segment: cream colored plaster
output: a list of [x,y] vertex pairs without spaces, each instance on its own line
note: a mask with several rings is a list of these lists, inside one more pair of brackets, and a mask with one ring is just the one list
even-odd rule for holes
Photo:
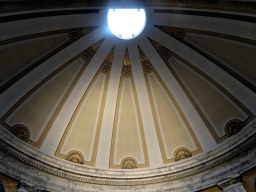
[[[95,43],[99,41],[104,37],[101,28],[101,26],[85,36],[84,36],[57,53],[47,60],[41,64],[29,73],[14,84],[3,93],[0,95],[0,99],[5,105],[1,108],[0,112],[0,116],[6,113],[10,108],[12,106],[19,100],[30,90],[37,84],[47,77],[51,73],[73,58],[78,54],[85,50],[89,47]],[[101,57],[103,52],[100,52]],[[101,64],[103,63],[99,63],[99,65]]]
[[144,162],[142,145],[140,132],[137,113],[133,92],[131,84],[131,80],[129,78],[125,78],[123,81],[123,85],[121,95],[121,99],[119,112],[118,117],[117,132],[116,139],[117,139],[115,148],[114,163],[116,164],[120,164],[122,160],[126,157],[131,157],[135,158],[138,162],[139,164],[143,164]]
[[[99,48],[81,76],[71,93],[54,122],[40,149],[43,152],[49,155],[54,156],[54,155],[63,135],[74,112],[84,94],[85,91],[89,86],[103,62],[113,47],[114,46],[105,40]],[[98,40],[94,38],[83,42],[85,44],[92,40],[95,44]],[[71,50],[75,52],[77,48]],[[94,37],[98,35],[92,36]]]
[[[95,167],[99,168],[108,169],[109,167],[110,161],[109,163],[110,156],[111,142],[114,120],[116,105],[119,87],[120,82],[120,78],[122,67],[121,63],[123,63],[125,50],[126,47],[121,45],[116,45],[113,60],[111,69],[109,82],[106,99],[105,107],[103,117],[101,130],[97,155],[95,166]],[[109,38],[105,40],[110,46],[113,38]]]
[[188,33],[187,35],[187,39],[209,51],[216,55],[233,67],[254,80],[256,83],[256,67],[255,63],[256,59],[256,48],[255,46],[236,41],[207,35],[200,34]]
[[199,104],[204,111],[205,115],[208,116],[209,120],[213,123],[215,130],[220,137],[225,134],[225,126],[228,121],[235,119],[245,120],[248,116],[235,104],[222,93],[208,81],[197,74],[187,67],[181,62],[173,58],[170,62],[175,69],[193,94]]
[[100,109],[100,105],[102,100],[103,91],[106,75],[100,74],[89,93],[87,97],[76,118],[64,145],[61,151],[65,154],[73,150],[78,150],[84,154],[84,157],[86,161],[90,161],[91,159],[95,137]]
[[185,116],[190,124],[202,147],[203,151],[208,151],[215,148],[217,144],[213,137],[202,120],[192,104],[180,86],[175,78],[170,71],[157,52],[147,38],[141,42],[140,43],[139,45],[158,73],[161,74],[161,78],[164,82],[167,87],[173,95],[173,96],[177,102]]
[[[149,37],[158,42],[178,55],[184,59],[188,61],[194,66],[198,68],[207,75],[219,84],[243,104],[247,108],[256,115],[256,110],[255,93],[244,85],[239,81],[225,71],[220,68],[216,65],[200,54],[174,38],[167,34],[154,27],[149,35]],[[228,31],[233,32],[231,27]],[[247,30],[243,29],[243,33]],[[247,29],[251,32],[252,30]]]
[[0,71],[0,83],[5,78],[13,73],[18,71],[30,64],[37,59],[44,55],[48,52],[59,45],[67,41],[68,39],[67,34],[59,34],[57,35],[51,35],[44,37],[34,38],[5,45],[0,47],[0,56],[1,60]]
[[148,95],[147,89],[140,58],[137,45],[135,44],[129,46],[128,49],[134,81],[139,103],[140,110],[143,124],[146,143],[147,149],[148,149],[148,153],[150,165],[151,168],[156,167],[163,165],[163,160],[161,155],[159,143],[158,142],[156,130],[153,118],[152,112]]
[[158,119],[161,135],[163,139],[166,153],[168,159],[173,158],[174,151],[179,148],[182,147],[186,147],[190,149],[190,151],[192,151],[196,150],[196,147],[191,136],[188,131],[186,126],[179,115],[174,105],[170,99],[160,83],[155,76],[156,75],[151,74],[149,76],[148,74],[151,89]]
[[[181,28],[187,28],[201,30],[209,31],[226,34],[232,35],[245,38],[256,40],[255,32],[256,26],[256,24],[251,22],[242,21],[222,18],[210,17],[193,15],[177,14],[160,13],[156,13],[154,16],[152,23],[155,25],[169,26]],[[250,14],[250,17],[255,16],[252,14]],[[235,12],[231,13],[234,14]]]
[[64,15],[60,16],[44,17],[33,18],[24,20],[20,20],[9,22],[0,23],[0,41],[17,37],[38,33],[57,30],[76,28],[83,27],[99,26],[99,14],[80,14],[74,15],[76,14],[72,15]]
[[66,91],[69,85],[82,65],[82,62],[76,62],[61,73],[56,76],[57,77],[45,84],[41,89],[36,92],[15,111],[7,120],[8,123],[12,125],[17,124],[23,124],[29,128],[31,132],[31,139],[36,142],[47,123],[51,115],[62,97]]

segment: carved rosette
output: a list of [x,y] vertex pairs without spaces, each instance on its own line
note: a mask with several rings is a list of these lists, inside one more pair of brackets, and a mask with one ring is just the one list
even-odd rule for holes
[[225,128],[226,132],[229,137],[237,133],[243,128],[243,124],[242,121],[238,120],[239,119],[235,119],[230,121],[226,124]]
[[152,67],[150,62],[148,61],[147,60],[144,64],[144,70],[149,73],[152,71]]
[[163,57],[168,60],[169,59],[171,58],[171,53],[168,49],[164,48],[163,49],[162,48],[160,52]]
[[181,39],[184,39],[186,35],[186,33],[183,29],[179,28],[175,28],[173,33],[174,37]]
[[128,157],[124,159],[123,159],[121,163],[121,169],[134,169],[138,167],[137,165],[137,161],[133,158],[132,157]]
[[174,154],[175,161],[184,160],[182,159],[188,158],[192,156],[192,154],[189,149],[185,148],[180,148],[176,150]]
[[123,72],[125,76],[129,76],[131,73],[131,67],[129,66],[124,66],[123,68]]
[[85,62],[89,62],[91,59],[93,55],[93,54],[90,50],[86,50],[83,55],[82,58],[83,58]]
[[84,164],[84,160],[82,159],[84,159],[82,153],[81,153],[77,151],[72,151],[68,153],[66,160],[73,162],[73,163]]
[[78,39],[81,35],[81,31],[78,29],[72,29],[70,33],[70,35],[73,40]]
[[24,141],[27,142],[30,137],[30,133],[29,129],[26,126],[19,124],[15,125],[14,125],[11,130],[11,134],[12,132],[15,136]]
[[102,70],[105,74],[109,69],[109,67],[107,63],[103,63],[102,68]]

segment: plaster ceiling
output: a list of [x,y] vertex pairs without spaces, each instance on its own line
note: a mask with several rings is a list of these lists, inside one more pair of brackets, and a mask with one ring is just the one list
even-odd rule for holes
[[[123,40],[116,37],[107,29],[107,9],[100,9],[81,9],[79,14],[34,17],[1,23],[0,50],[1,64],[0,68],[1,92],[0,98],[1,104],[1,126],[8,130],[45,154],[90,167],[105,169],[156,168],[165,166],[178,161],[184,161],[184,157],[191,159],[217,148],[231,139],[236,131],[241,131],[255,120],[256,108],[255,97],[256,73],[254,61],[256,49],[255,25],[245,21],[246,15],[241,13],[241,19],[229,19],[227,12],[224,18],[215,18],[223,16],[221,12],[205,11],[204,16],[192,11],[188,14],[182,14],[165,9],[146,9],[147,21],[145,28],[139,36],[130,40]],[[33,10],[25,14],[34,14]]]

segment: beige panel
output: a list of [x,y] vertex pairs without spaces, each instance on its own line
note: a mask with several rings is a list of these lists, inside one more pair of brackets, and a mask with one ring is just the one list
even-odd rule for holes
[[152,91],[153,98],[156,108],[158,120],[160,127],[162,137],[165,144],[165,149],[167,156],[168,159],[172,158],[173,156],[174,151],[178,148],[182,147],[186,147],[190,149],[192,151],[196,150],[196,148],[192,138],[188,131],[186,126],[179,115],[174,105],[170,99],[162,86],[158,80],[151,72],[148,76],[150,82],[150,86]]
[[212,52],[219,57],[227,62],[234,67],[239,70],[246,75],[255,80],[256,80],[256,67],[255,63],[256,59],[256,48],[255,46],[236,41],[208,35],[197,34],[191,33],[187,33],[187,39],[195,42],[201,46]]
[[54,80],[50,81],[40,90],[29,98],[27,102],[25,100],[24,104],[19,107],[7,120],[8,123],[12,125],[19,123],[23,124],[29,128],[31,132],[31,140],[37,140],[40,135],[38,134],[43,131],[42,129],[46,124],[49,119],[48,119],[53,111],[56,105],[62,96],[70,82],[82,64],[81,62],[75,62],[71,67],[67,68],[64,72],[57,76]]
[[118,116],[117,133],[116,138],[117,140],[115,148],[115,154],[114,158],[115,164],[120,164],[122,160],[126,157],[131,157],[135,158],[138,162],[140,164],[144,163],[142,143],[140,139],[140,131],[137,114],[136,107],[134,99],[134,95],[131,84],[131,79],[126,77],[123,81],[123,86],[121,94],[121,99],[119,112]]
[[248,116],[240,110],[239,111],[239,107],[232,102],[226,97],[222,94],[209,82],[204,79],[196,73],[192,71],[181,62],[173,58],[170,62],[176,71],[182,78],[185,83],[189,88],[192,92],[196,99],[204,110],[206,114],[210,119],[209,120],[215,125],[214,127],[219,136],[224,136],[225,132],[224,128],[227,122],[232,119],[239,119],[243,120]]
[[72,150],[78,150],[82,152],[86,161],[90,161],[93,150],[93,145],[94,143],[96,130],[99,116],[101,102],[103,93],[104,83],[106,76],[107,75],[100,74],[91,89],[82,107],[75,120],[75,122],[71,129],[73,129],[69,132],[70,134],[67,138],[64,144],[63,149],[61,152],[65,154]]
[[67,40],[68,40],[67,34],[60,34],[56,35],[52,35],[43,37],[35,38],[18,42],[17,42],[0,47],[0,56],[1,60],[0,75],[0,81],[7,77],[9,75],[23,67],[26,64],[51,49],[54,48]]

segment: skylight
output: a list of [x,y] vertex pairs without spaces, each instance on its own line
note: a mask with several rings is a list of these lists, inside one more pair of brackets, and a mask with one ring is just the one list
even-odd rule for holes
[[119,38],[128,40],[137,37],[143,30],[145,26],[146,21],[146,17],[145,10],[143,9],[110,9],[108,13],[108,22],[109,28],[113,34]]

